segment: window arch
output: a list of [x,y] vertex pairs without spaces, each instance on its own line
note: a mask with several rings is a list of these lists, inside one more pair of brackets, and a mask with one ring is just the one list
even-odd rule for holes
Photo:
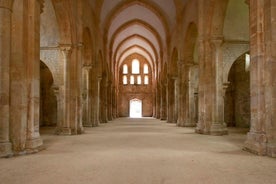
[[124,64],[123,67],[123,74],[128,74],[128,68],[127,64]]
[[123,84],[126,85],[128,84],[127,76],[123,76]]
[[149,78],[150,77],[146,76],[144,78],[144,84],[147,85],[149,84]]
[[142,84],[141,75],[138,75],[137,78],[137,84],[140,84],[138,85]]
[[134,84],[135,82],[135,80],[133,74],[130,78],[130,84]]
[[148,74],[149,73],[149,69],[147,64],[144,64],[144,74]]
[[132,61],[132,74],[139,74],[140,72],[140,64],[139,60],[135,59]]

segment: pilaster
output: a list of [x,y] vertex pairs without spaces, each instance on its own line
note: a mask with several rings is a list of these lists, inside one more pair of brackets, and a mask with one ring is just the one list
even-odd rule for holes
[[92,66],[88,65],[82,67],[82,89],[81,93],[82,97],[82,123],[84,127],[92,127],[91,114],[92,109],[91,106],[91,97],[92,91],[90,83],[91,81],[91,72]]
[[160,119],[163,120],[167,120],[167,81],[163,81],[161,85],[161,102],[160,107],[161,105],[160,110]]
[[40,117],[39,119],[40,101],[40,24],[41,2],[39,1],[29,1],[27,6],[28,14],[27,28],[28,30],[26,34],[28,39],[27,42],[27,56],[26,54],[27,70],[28,99],[27,134],[26,148],[28,152],[32,152],[39,148],[43,143],[39,131],[39,125]]
[[221,58],[221,46],[223,42],[223,38],[219,37],[217,38],[213,38],[211,41],[212,46],[213,54],[212,62],[214,62],[214,66],[213,71],[215,75],[213,86],[213,94],[208,94],[210,95],[214,95],[213,99],[212,118],[212,123],[210,129],[210,134],[213,135],[223,135],[228,134],[227,127],[225,123],[224,122],[224,100],[223,87],[222,82],[223,84],[223,78],[222,74],[223,70]]
[[169,76],[168,74],[168,80],[167,78],[168,83],[167,88],[167,114],[168,112],[167,117],[167,123],[176,123],[175,116],[174,118],[175,112],[175,105],[176,101],[175,96],[176,98],[175,93],[175,82],[177,78],[172,76]]
[[69,44],[60,44],[60,50],[63,57],[63,69],[64,67],[63,74],[63,82],[64,83],[59,86],[59,95],[60,107],[57,108],[61,111],[57,114],[61,114],[60,123],[59,121],[56,133],[59,135],[72,135],[72,130],[70,124],[70,68],[71,64],[70,61],[72,50],[72,46]]
[[[0,39],[0,81],[1,79],[0,86],[0,142],[0,157],[4,157],[12,155],[9,131],[10,131],[10,105],[9,101],[10,95],[10,67],[11,45],[11,11],[13,0],[0,0],[0,35],[1,35]],[[1,51],[5,50],[3,53]]]

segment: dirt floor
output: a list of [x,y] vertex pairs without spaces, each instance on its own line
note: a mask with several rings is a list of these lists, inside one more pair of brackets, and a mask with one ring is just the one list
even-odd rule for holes
[[36,154],[16,157],[5,159],[0,159],[0,183],[3,184],[195,184],[225,184],[229,183],[234,184],[276,184],[276,159],[265,157],[261,157],[241,150],[246,136],[246,130],[242,129],[230,129],[230,134],[227,136],[211,136],[195,134],[193,128],[179,128],[172,124],[167,124],[158,120],[149,118],[141,119],[133,119],[125,118],[113,121],[96,128],[85,128],[85,134],[76,136],[59,136],[53,135],[53,128],[45,128],[41,129],[42,135],[46,149]]

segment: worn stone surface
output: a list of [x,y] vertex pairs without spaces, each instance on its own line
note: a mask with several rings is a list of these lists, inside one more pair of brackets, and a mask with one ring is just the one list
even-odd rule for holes
[[60,183],[58,184],[75,183],[83,184],[92,183],[103,184],[110,183],[114,184],[131,183],[135,184],[164,183],[172,184],[187,183],[196,184],[203,181],[207,184],[217,183],[236,184],[234,183],[255,184],[263,183],[272,184],[275,180],[275,159],[267,157],[261,157],[254,155],[242,150],[243,142],[245,138],[244,129],[229,129],[230,135],[221,137],[200,135],[193,133],[193,128],[179,128],[172,124],[167,124],[158,120],[150,119],[117,119],[109,124],[103,124],[97,128],[86,128],[86,134],[78,136],[64,137],[58,137],[52,134],[52,128],[41,129],[46,149],[34,155],[0,160],[0,181],[6,184],[35,184]]
[[[0,0],[0,121],[0,156],[19,155],[34,152],[41,149],[43,142],[40,137],[40,125],[56,125],[55,132],[60,135],[76,135],[84,132],[83,126],[95,127],[121,116],[129,116],[129,101],[135,98],[143,100],[143,116],[151,116],[179,126],[196,126],[195,131],[200,134],[223,135],[228,134],[227,123],[235,121],[235,125],[242,127],[250,127],[245,143],[244,149],[260,155],[275,156],[276,120],[276,90],[275,19],[275,9],[276,5],[274,0],[250,0],[245,1],[233,0],[226,1],[218,0],[209,1],[205,0],[169,1],[147,0],[139,1],[85,0],[81,1],[51,0]],[[149,77],[149,85],[140,85],[124,86],[122,76],[120,72],[122,64],[129,62],[134,57],[140,58],[142,66],[146,62],[150,68]],[[241,70],[242,64],[235,66],[234,62],[245,53],[250,53],[250,77]],[[229,101],[229,91],[234,83],[235,89]],[[39,68],[42,61],[47,71]],[[142,82],[146,75],[141,75]],[[230,68],[235,68],[233,73]]]

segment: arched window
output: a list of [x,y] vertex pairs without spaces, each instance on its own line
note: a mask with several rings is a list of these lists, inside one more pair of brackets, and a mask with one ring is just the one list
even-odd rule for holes
[[135,59],[132,61],[132,74],[139,74],[140,72],[140,64],[139,60]]
[[123,76],[123,84],[126,85],[128,84],[127,77],[128,76]]
[[144,64],[144,74],[148,74],[149,73],[148,66],[147,64]]
[[134,76],[131,76],[130,79],[130,84],[134,84],[135,81]]
[[148,76],[145,76],[144,79],[144,84],[147,85],[149,84],[149,80]]
[[124,64],[123,67],[123,74],[128,74],[128,68],[127,64]]
[[141,77],[139,74],[137,77],[137,83],[139,86],[142,82]]
[[245,70],[246,72],[250,71],[250,56],[251,55],[247,54],[245,56]]

